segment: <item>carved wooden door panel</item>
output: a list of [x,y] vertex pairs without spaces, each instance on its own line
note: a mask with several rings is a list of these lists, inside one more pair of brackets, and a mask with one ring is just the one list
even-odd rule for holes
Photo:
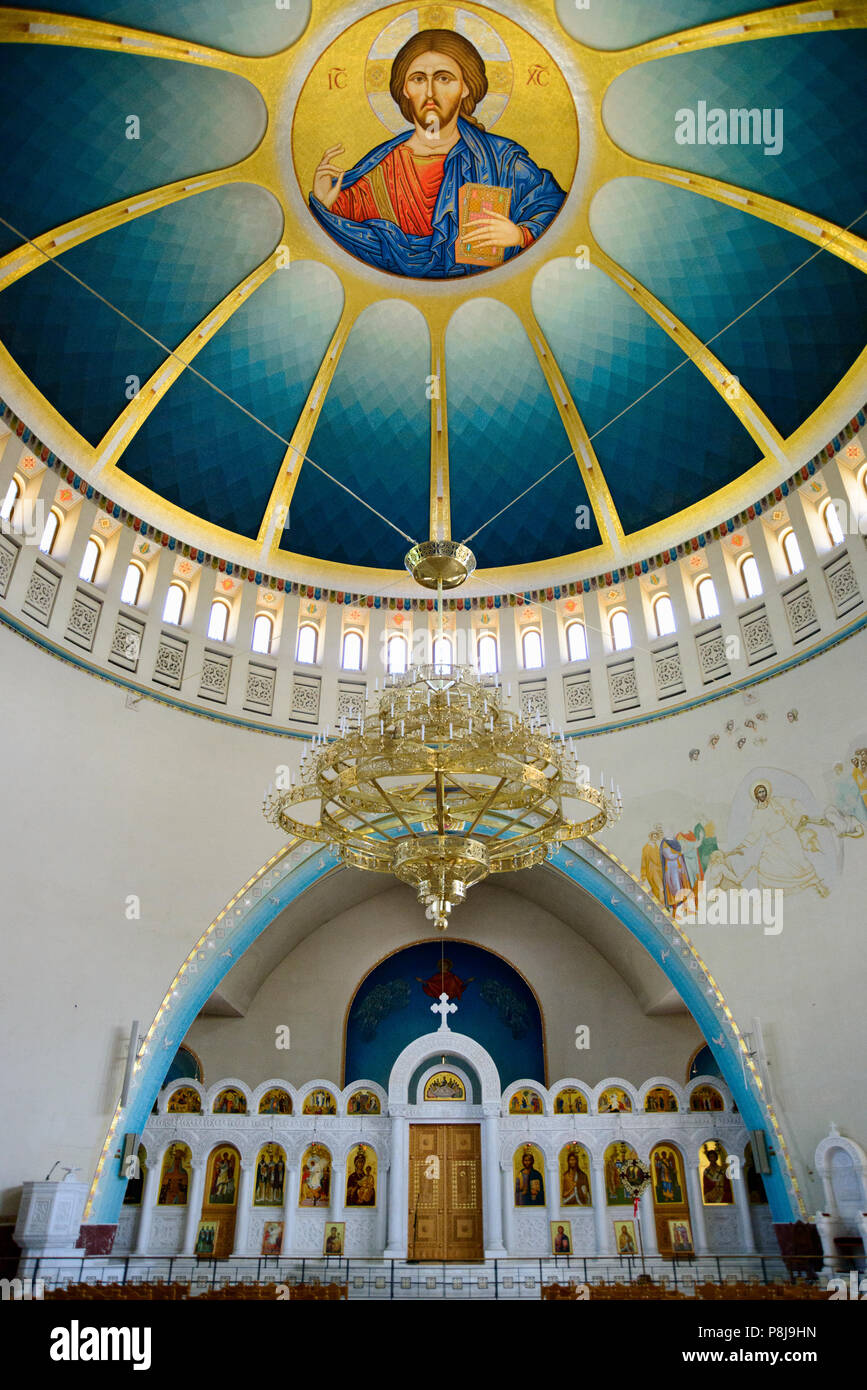
[[410,1126],[408,1257],[420,1261],[453,1260],[478,1260],[484,1257],[481,1176],[481,1139],[479,1125],[419,1124]]

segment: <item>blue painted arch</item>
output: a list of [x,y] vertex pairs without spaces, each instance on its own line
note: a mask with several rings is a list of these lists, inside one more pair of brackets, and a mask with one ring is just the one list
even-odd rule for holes
[[[95,1175],[84,1219],[90,1223],[115,1224],[127,1184],[119,1175],[120,1137],[125,1133],[142,1133],[168,1064],[200,1010],[234,964],[282,911],[312,886],[339,869],[337,858],[328,850],[292,843],[266,863],[241,889],[196,944],[172,984],[139,1053],[125,1108],[117,1107]],[[748,1128],[765,1130],[770,1138],[772,1173],[764,1179],[774,1221],[789,1221],[805,1215],[778,1122],[763,1096],[761,1082],[748,1056],[739,1030],[718,988],[687,941],[623,866],[598,845],[581,842],[575,847],[560,846],[549,862],[564,878],[602,903],[644,946],[681,997],[710,1046]]]

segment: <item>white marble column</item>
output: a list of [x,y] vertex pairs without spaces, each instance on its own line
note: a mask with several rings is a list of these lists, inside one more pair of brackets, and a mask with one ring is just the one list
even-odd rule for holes
[[189,1184],[188,1197],[183,1245],[181,1253],[186,1256],[194,1254],[195,1250],[196,1237],[202,1204],[207,1160],[199,1162],[193,1162],[191,1180]]
[[685,1170],[692,1229],[694,1240],[694,1250],[696,1255],[705,1255],[709,1253],[702,1195],[697,1169],[695,1163],[685,1162]]
[[387,1247],[384,1253],[385,1258],[405,1259],[407,1254],[407,1204],[408,1182],[408,1120],[405,1109],[391,1108],[392,1124],[391,1163],[388,1186],[388,1228]]
[[486,1258],[494,1258],[504,1254],[501,1199],[500,1195],[499,1134],[499,1106],[491,1104],[483,1107],[484,1120],[482,1136],[483,1154],[483,1182],[484,1242]]
[[162,1163],[162,1157],[156,1162],[147,1166],[143,1187],[138,1228],[134,1249],[134,1254],[146,1254],[150,1236],[154,1208],[158,1194]]
[[233,1256],[244,1256],[248,1254],[247,1246],[248,1242],[255,1171],[255,1161],[243,1161],[239,1164],[241,1169],[236,1211]]
[[737,1216],[742,1248],[746,1253],[755,1253],[756,1249],[755,1239],[752,1225],[748,1187],[744,1174],[742,1163],[738,1168],[737,1176],[732,1181],[732,1187]]
[[[332,1178],[325,1226],[326,1234],[331,1223],[345,1221],[346,1217],[345,1206],[345,1188],[346,1182],[345,1155],[340,1164],[333,1161],[332,1166]],[[346,1232],[344,1232],[344,1250],[345,1248]]]
[[653,1199],[652,1185],[648,1185],[640,1200],[639,1207],[639,1212],[644,1253],[648,1257],[658,1257],[659,1251],[655,1209]]
[[595,1230],[596,1234],[596,1254],[600,1256],[613,1254],[613,1231],[609,1218],[604,1167],[604,1162],[602,1158],[591,1157],[592,1191]]
[[513,1226],[514,1198],[512,1186],[512,1170],[511,1164],[507,1167],[500,1167],[500,1186],[502,1209],[502,1226],[504,1243],[507,1254],[512,1254],[514,1250],[514,1235]]
[[[545,1156],[546,1172],[545,1182],[546,1214],[548,1222],[562,1223],[561,1206],[560,1180],[558,1156],[556,1148],[550,1152],[547,1148],[543,1150]],[[551,1252],[551,1228],[549,1223],[549,1230],[545,1234],[547,1245],[547,1250]]]
[[283,1213],[284,1225],[282,1252],[285,1256],[293,1251],[295,1231],[296,1214],[298,1209],[298,1202],[300,1179],[300,1160],[291,1165],[287,1156],[285,1180]]

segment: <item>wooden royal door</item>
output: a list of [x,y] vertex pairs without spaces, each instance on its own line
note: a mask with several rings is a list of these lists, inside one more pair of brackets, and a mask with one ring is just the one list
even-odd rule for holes
[[481,1173],[481,1137],[479,1124],[417,1124],[410,1127],[408,1259],[422,1261],[459,1261],[482,1260],[484,1255]]

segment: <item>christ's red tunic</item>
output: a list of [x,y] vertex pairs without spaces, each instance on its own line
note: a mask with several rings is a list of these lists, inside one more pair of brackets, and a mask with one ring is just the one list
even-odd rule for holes
[[[431,236],[433,232],[433,214],[443,178],[446,155],[417,156],[412,153],[405,142],[391,150],[375,168],[349,188],[342,190],[331,209],[332,213],[356,222],[383,218],[396,224],[409,235]],[[525,248],[534,240],[530,227],[523,226],[521,230]]]

